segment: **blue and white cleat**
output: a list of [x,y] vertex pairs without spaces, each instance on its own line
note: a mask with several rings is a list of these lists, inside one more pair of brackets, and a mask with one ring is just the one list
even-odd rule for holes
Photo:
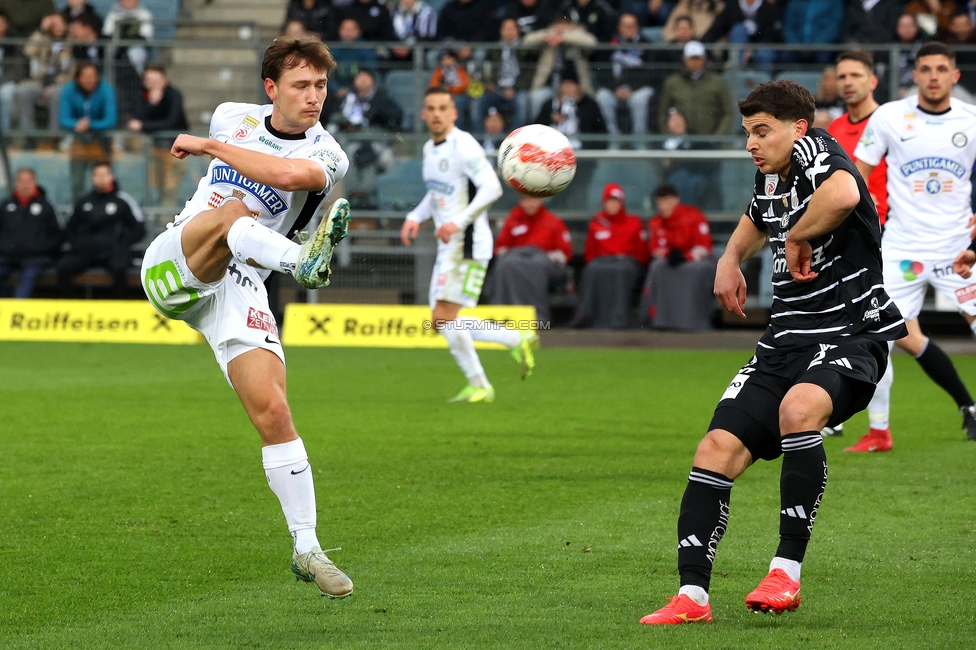
[[351,216],[349,202],[343,198],[339,198],[333,204],[310,239],[302,244],[297,265],[293,273],[296,280],[303,286],[310,289],[315,289],[328,286],[330,282],[329,277],[331,273],[330,264],[335,247],[346,237]]

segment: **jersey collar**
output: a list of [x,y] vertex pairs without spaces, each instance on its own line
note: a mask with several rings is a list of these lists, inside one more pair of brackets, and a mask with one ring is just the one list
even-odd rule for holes
[[265,127],[270,134],[279,139],[286,140],[301,140],[306,138],[305,133],[291,134],[281,132],[274,128],[272,125],[271,115],[267,115],[265,119]]

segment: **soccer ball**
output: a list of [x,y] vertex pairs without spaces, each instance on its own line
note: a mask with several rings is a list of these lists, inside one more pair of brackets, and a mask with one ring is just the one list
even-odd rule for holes
[[498,167],[504,180],[517,192],[539,198],[552,196],[562,191],[570,184],[576,173],[576,158],[571,144],[563,134],[548,126],[534,124],[515,129],[503,140],[498,153]]

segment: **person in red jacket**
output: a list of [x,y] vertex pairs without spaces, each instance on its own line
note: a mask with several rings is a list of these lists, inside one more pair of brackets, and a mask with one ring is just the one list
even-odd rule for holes
[[489,288],[492,304],[529,304],[535,306],[538,321],[548,322],[551,318],[549,291],[566,279],[566,264],[573,255],[570,234],[565,223],[545,207],[542,199],[522,196],[505,221],[496,240],[495,255]]
[[603,210],[595,215],[590,224],[584,252],[585,266],[579,290],[577,310],[571,324],[576,327],[587,327],[621,329],[630,327],[630,312],[633,299],[648,260],[647,235],[641,219],[626,212],[624,189],[619,184],[611,183],[605,186],[603,193]]
[[649,250],[653,258],[644,284],[639,311],[642,325],[658,328],[697,330],[710,329],[717,305],[712,291],[717,261],[712,255],[713,246],[710,227],[703,213],[694,206],[682,204],[676,188],[670,185],[662,185],[652,195],[657,211],[649,222]]

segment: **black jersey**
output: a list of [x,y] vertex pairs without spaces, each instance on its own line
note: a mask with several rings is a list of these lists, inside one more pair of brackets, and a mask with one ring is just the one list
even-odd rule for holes
[[[759,344],[759,350],[795,348],[842,337],[859,336],[874,340],[895,340],[908,334],[904,320],[883,286],[880,225],[877,211],[864,182],[850,158],[830,135],[822,129],[812,129],[794,144],[790,170],[786,180],[781,180],[778,174],[763,174],[757,171],[754,195],[747,214],[757,228],[768,233],[774,261],[773,296],[770,323]],[[808,240],[813,250],[811,269],[819,275],[810,282],[796,282],[787,269],[784,243],[790,228],[803,216],[816,188],[839,169],[855,176],[860,194],[860,203],[834,231]]]

